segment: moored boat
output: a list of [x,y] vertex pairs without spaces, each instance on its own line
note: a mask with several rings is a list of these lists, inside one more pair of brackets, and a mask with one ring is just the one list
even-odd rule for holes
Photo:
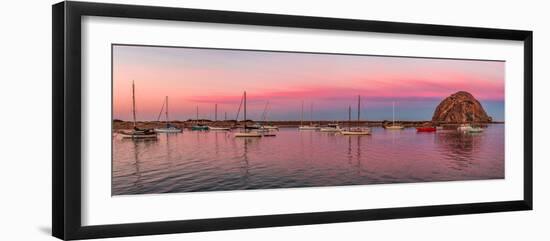
[[[473,126],[467,131],[470,133],[479,133],[483,132],[483,128],[480,126]],[[473,116],[473,121],[475,124],[475,113]]]
[[398,125],[388,125],[390,126],[386,126],[383,128],[390,130],[403,130],[404,128],[404,126]]
[[483,132],[483,128],[479,127],[472,127],[467,131],[470,133],[479,133]]
[[328,124],[327,127],[324,127],[320,128],[320,131],[323,132],[341,132],[342,130],[339,125],[338,123],[330,123],[332,124]]
[[155,131],[158,133],[182,133],[182,129],[176,127],[171,125],[168,126],[163,128],[155,128]]
[[[213,126],[208,126],[208,130],[215,131],[228,131],[231,129],[228,127],[223,127],[215,126],[211,125]],[[215,104],[215,114],[214,123],[216,123],[218,122],[217,118],[218,110],[218,106],[219,105]]]
[[244,111],[244,127],[242,132],[238,132],[234,134],[234,137],[262,137],[262,134],[258,132],[254,131],[249,131],[249,129],[247,127],[247,115],[246,117],[247,111],[247,107],[246,90],[243,95]]
[[313,104],[310,105],[310,123],[309,125],[305,125],[303,124],[304,110],[304,104],[302,100],[302,104],[301,119],[300,126],[297,128],[300,130],[319,130],[320,128],[320,127],[313,125],[312,118],[313,108]]
[[248,125],[247,124],[246,129],[261,129],[262,127],[262,125],[258,123],[256,123],[252,125]]
[[[479,133],[483,132],[483,128],[478,126],[476,127],[475,127],[470,124],[463,124],[456,129],[461,132],[474,133]],[[475,120],[475,114],[473,114],[472,121],[474,124]]]
[[470,125],[462,125],[457,128],[457,129],[459,132],[474,133],[479,133],[483,132],[483,128],[479,127],[474,127]]
[[123,139],[156,139],[158,138],[157,134],[154,130],[150,129],[142,129],[135,127],[137,128],[135,128],[131,130],[123,130],[118,133]]
[[[161,109],[161,114],[164,108],[165,112],[165,118],[166,126],[161,128],[155,128],[155,131],[159,133],[181,133],[182,131],[183,130],[179,128],[170,124],[169,120],[168,111],[168,96],[166,96],[165,99],[165,101],[162,108]],[[159,117],[157,120],[157,122],[160,118],[160,114]]]
[[258,129],[253,129],[254,132],[263,133],[269,132],[270,130],[262,128]]
[[439,133],[443,134],[445,133],[449,133],[456,132],[457,130],[457,128],[446,126],[448,127],[442,126],[436,126],[436,132]]
[[272,131],[266,131],[268,132],[263,132],[262,134],[263,136],[272,137],[276,136],[276,132]]
[[341,131],[340,133],[343,135],[371,135],[371,131],[370,128],[352,128],[349,130]]
[[435,132],[437,130],[436,127],[426,126],[428,127],[418,127],[416,128],[417,132]]
[[385,129],[392,130],[400,130],[404,129],[404,126],[396,124],[395,121],[395,102],[392,102],[392,124],[387,126],[384,126]]
[[316,126],[311,126],[307,125],[305,126],[301,126],[300,125],[299,130],[316,130],[320,129],[320,128]]
[[[351,106],[349,106],[348,111],[348,118],[349,120],[348,125],[348,129],[346,130],[342,130],[340,133],[343,135],[369,135],[372,133],[371,132],[370,128],[366,127],[359,127],[351,128]],[[358,96],[358,116],[357,121],[359,124],[360,120],[360,102],[361,104],[360,96]]]
[[222,127],[208,126],[208,130],[217,131],[228,131],[232,128],[226,127]]
[[196,131],[205,131],[209,130],[209,127],[201,123],[200,124],[199,117],[199,109],[197,105],[196,110],[196,124],[191,127],[191,130]]
[[264,106],[264,111],[262,114],[262,124],[260,124],[260,129],[267,130],[279,130],[278,126],[270,125],[265,123],[268,123],[268,118],[267,116],[269,108],[270,108],[269,101],[267,101],[265,107]]
[[132,103],[133,125],[133,129],[129,130],[120,131],[119,133],[122,138],[125,139],[131,139],[135,140],[142,139],[155,140],[158,138],[157,133],[152,129],[137,128],[136,115],[135,93],[135,85],[133,80],[132,82]]
[[262,134],[257,132],[239,132],[234,134],[235,137],[262,137]]
[[191,128],[191,130],[198,131],[205,131],[209,130],[209,127],[201,124],[196,124],[198,125],[193,125]]
[[483,128],[479,127],[474,127],[469,124],[461,124],[457,129],[457,131],[467,133],[479,133],[483,132]]
[[457,129],[457,131],[464,132],[469,132],[472,127],[468,124],[461,124]]

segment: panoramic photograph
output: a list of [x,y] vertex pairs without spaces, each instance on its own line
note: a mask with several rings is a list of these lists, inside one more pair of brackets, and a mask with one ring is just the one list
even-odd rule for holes
[[505,169],[505,61],[494,60],[451,59],[403,56],[358,55],[334,53],[315,53],[163,46],[150,46],[114,44],[112,48],[112,195],[122,195],[340,186],[504,179]]

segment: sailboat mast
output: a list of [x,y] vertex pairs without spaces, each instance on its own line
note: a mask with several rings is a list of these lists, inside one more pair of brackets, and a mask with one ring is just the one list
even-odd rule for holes
[[301,119],[300,126],[303,126],[304,109],[304,101],[302,101],[301,110]]
[[269,101],[267,101],[266,111],[264,119],[264,122],[267,122],[268,121],[268,117],[267,117],[269,109],[270,109]]
[[217,104],[215,104],[215,122],[217,122],[217,112],[218,114],[217,108]]
[[392,104],[392,124],[395,125],[395,101],[393,101]]
[[360,118],[360,105],[361,101],[360,98],[361,98],[359,94],[358,96],[358,110],[357,123],[359,126]]
[[313,105],[311,102],[310,107],[310,126],[313,126],[312,121],[312,115]]
[[169,126],[169,122],[168,109],[168,96],[165,97],[166,108],[165,113],[166,119],[166,123],[167,127]]
[[246,128],[247,126],[246,127],[247,118],[246,114],[247,110],[246,103],[246,91],[244,91],[244,128],[246,133]]
[[133,80],[132,82],[132,103],[133,119],[133,126],[135,129],[136,125],[136,116],[135,99],[135,85]]
[[348,131],[352,130],[351,129],[351,104],[348,108]]
[[199,108],[200,107],[196,106],[196,121],[198,124],[199,120]]
[[472,126],[475,125],[475,114],[474,109],[472,104]]

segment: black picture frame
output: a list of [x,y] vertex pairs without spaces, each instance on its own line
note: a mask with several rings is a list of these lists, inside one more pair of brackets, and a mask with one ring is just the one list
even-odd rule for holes
[[[283,226],[404,218],[480,213],[526,210],[532,210],[533,201],[532,174],[533,169],[532,154],[532,111],[533,35],[531,31],[467,27],[345,19],[255,13],[145,6],[79,2],[61,2],[52,6],[52,60],[53,64],[52,77],[53,82],[52,169],[52,230],[53,236],[63,239],[81,239],[160,234]],[[360,31],[386,33],[423,35],[523,41],[524,45],[524,140],[524,174],[523,199],[506,201],[392,208],[270,215],[155,222],[135,223],[91,226],[82,226],[81,221],[81,94],[81,20],[82,16],[96,16],[202,22],[318,29]]]

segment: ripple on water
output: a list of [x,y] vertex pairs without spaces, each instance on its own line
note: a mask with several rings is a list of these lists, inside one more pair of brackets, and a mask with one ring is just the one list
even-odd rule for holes
[[159,141],[141,142],[113,139],[113,195],[127,194],[257,189],[392,183],[492,179],[504,177],[504,125],[490,125],[481,135],[473,135],[454,133],[417,133],[413,128],[400,131],[390,131],[379,128],[373,128],[373,136],[345,136],[312,131],[302,132],[292,129],[281,129],[276,137],[250,139],[233,137],[229,134],[221,132],[193,132],[189,131],[175,135],[160,135]]

